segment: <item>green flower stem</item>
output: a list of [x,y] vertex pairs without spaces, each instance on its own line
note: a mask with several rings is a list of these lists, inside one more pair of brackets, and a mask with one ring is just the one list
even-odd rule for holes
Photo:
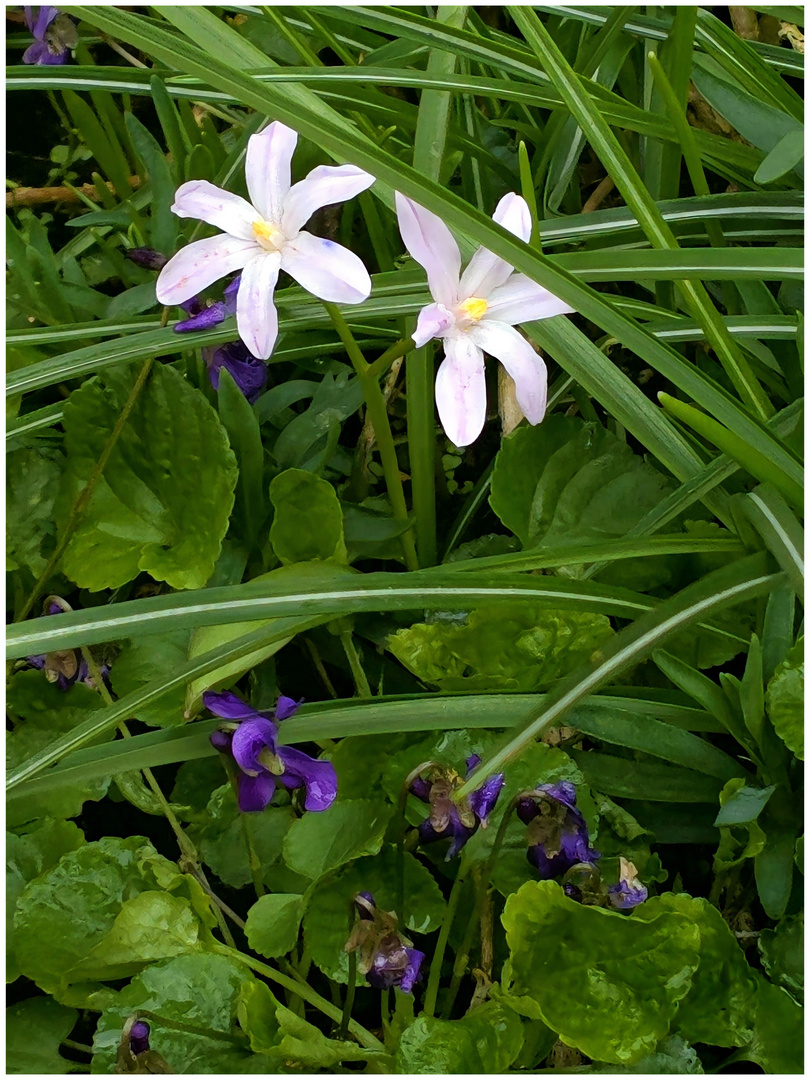
[[388,369],[395,360],[404,356],[413,349],[413,343],[411,338],[402,338],[389,347],[380,357],[369,365],[368,372],[369,376],[380,377],[386,373]]
[[[340,1024],[343,1011],[328,1002],[302,980],[284,974],[236,949],[225,946],[220,946],[215,950],[274,982],[294,994],[329,1018],[336,1024]],[[354,1020],[349,1020],[348,1031],[364,1048],[381,1053],[386,1053],[384,1045],[370,1032]]]
[[[386,403],[376,376],[371,374],[371,366],[367,363],[342,315],[334,304],[323,302],[325,307],[342,341],[360,382],[369,418],[373,427],[383,467],[389,497],[395,517],[403,521],[409,518],[393,439],[388,418]],[[408,529],[401,538],[406,562],[409,570],[419,569],[412,529]]]
[[427,345],[408,354],[406,365],[407,426],[413,506],[420,566],[425,567],[435,565],[437,561],[435,478],[434,378],[432,345]]
[[431,759],[421,763],[407,775],[401,786],[398,798],[396,818],[398,830],[397,835],[397,899],[396,910],[405,925],[404,912],[405,888],[405,843],[408,827],[408,822],[406,816],[406,807],[411,784],[424,770],[435,764]]
[[446,1019],[450,1017],[463,978],[466,972],[476,929],[479,924],[483,903],[484,895],[488,887],[479,868],[475,874],[476,888],[476,899],[470,915],[463,940],[455,959],[450,987],[441,1015]]
[[340,632],[340,640],[349,663],[358,697],[363,698],[371,698],[373,695],[359,655],[354,643],[351,629],[347,629]]
[[462,861],[452,887],[445,914],[440,930],[438,939],[431,963],[423,1010],[425,1015],[429,1017],[434,1017],[444,955],[449,938],[450,930],[456,913],[468,872],[468,865],[462,856]]
[[[193,877],[197,880],[214,903],[214,911],[220,931],[226,943],[231,946],[236,945],[223,914],[223,906],[211,889],[203,871],[196,847],[185,832],[150,768],[145,768],[141,771],[176,836],[181,853],[178,866],[184,873],[184,863]],[[106,705],[113,706],[113,699],[102,677],[97,664],[89,648],[83,646],[81,651],[96,685]],[[125,723],[121,721],[117,727],[125,739],[133,738]]]
[[475,930],[479,923],[487,891],[490,886],[493,870],[502,846],[511,816],[519,800],[524,793],[522,792],[512,798],[501,819],[494,843],[485,864],[476,871],[476,897],[462,944],[456,958],[450,987],[442,1016],[449,1018],[463,977],[466,971]]
[[298,640],[302,640],[321,679],[331,698],[337,699],[339,696],[331,681],[315,644],[309,637],[303,637]]
[[[265,891],[261,873],[261,864],[255,849],[247,814],[239,810],[240,825],[246,845],[248,854],[248,861],[252,880],[257,899],[264,895]],[[233,762],[230,758],[223,755],[221,759],[238,806],[238,793],[237,772]]]
[[144,1019],[166,1028],[243,1046],[246,1041],[246,1036],[242,1034],[235,1035],[219,1031],[210,1027],[202,1028],[173,1019],[171,1019],[147,1009],[138,1008],[135,1013],[138,1019]]
[[60,1041],[60,1045],[64,1046],[91,1056],[93,1055],[93,1051],[92,1047],[67,1038]]
[[[348,1033],[356,990],[357,966],[357,956],[356,949],[352,949],[348,954],[348,978],[346,996],[344,1002],[341,1024],[338,1034],[338,1038],[345,1039]],[[349,933],[351,936],[355,915],[353,902],[350,906],[349,921]]]
[[251,825],[247,814],[240,811],[240,820],[247,847],[250,871],[257,899],[259,899],[265,894],[265,890],[261,872],[261,864],[254,846]]
[[66,549],[81,518],[86,510],[102,474],[146,382],[154,361],[154,356],[145,361],[129,395],[109,436],[103,450],[86,483],[77,497],[69,513],[61,538],[21,611],[16,617],[14,621],[22,621],[27,617],[48,581],[55,571]]

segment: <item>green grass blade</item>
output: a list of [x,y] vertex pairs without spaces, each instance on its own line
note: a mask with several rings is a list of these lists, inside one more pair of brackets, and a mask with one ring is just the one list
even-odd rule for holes
[[98,737],[114,730],[118,723],[130,717],[138,708],[156,701],[176,687],[183,686],[233,660],[241,659],[257,649],[311,628],[324,620],[309,618],[291,617],[277,622],[270,628],[263,626],[220,647],[196,658],[183,665],[169,678],[163,677],[95,712],[65,735],[55,739],[51,745],[33,756],[8,774],[7,789],[11,790],[27,779],[34,776],[69,753],[85,747]]
[[[524,34],[555,85],[628,204],[633,210],[654,247],[676,250],[679,244],[660,214],[654,200],[643,184],[626,153],[594,102],[583,90],[580,81],[537,16],[528,8],[509,8],[517,25]],[[718,312],[703,287],[682,281],[681,288],[694,317],[700,322],[724,369],[743,400],[751,407],[755,415],[764,420],[773,413],[773,407],[755,377],[745,357],[726,332]]]
[[744,511],[783,570],[787,573],[795,592],[802,597],[804,593],[804,530],[793,513],[778,493],[767,485],[762,485],[746,495],[743,504]]
[[516,757],[547,728],[561,721],[571,707],[662,645],[671,635],[710,615],[748,599],[765,595],[784,580],[783,574],[769,574],[764,569],[764,558],[752,556],[713,572],[661,604],[620,633],[600,651],[598,656],[565,679],[550,694],[541,712],[529,715],[522,731],[516,736],[505,741],[501,748],[477,769],[476,780],[465,784],[458,793],[459,799],[467,794],[484,776],[488,776]]
[[[724,423],[738,431],[742,437],[765,444],[776,465],[795,476],[798,465],[794,457],[732,397],[663,343],[657,341],[593,290],[589,289],[447,190],[427,180],[353,130],[337,125],[320,103],[317,110],[290,98],[289,89],[260,83],[199,48],[134,15],[116,9],[75,6],[75,12],[90,23],[144,49],[160,59],[238,95],[244,104],[271,114],[292,125],[341,161],[348,159],[378,176],[382,195],[387,187],[402,191],[442,217],[458,233],[486,247],[555,293],[643,358]],[[683,479],[700,467],[693,457],[687,471],[676,472]],[[352,17],[364,9],[344,9]]]
[[654,600],[629,590],[543,577],[537,578],[505,575],[493,581],[490,574],[454,573],[442,568],[405,575],[385,572],[362,574],[323,564],[304,563],[274,571],[271,577],[234,586],[209,588],[34,619],[10,626],[7,632],[8,657],[12,659],[79,645],[90,645],[164,630],[233,623],[296,614],[340,614],[359,611],[462,610],[483,604],[525,600],[551,608],[590,610],[632,619],[656,606]]

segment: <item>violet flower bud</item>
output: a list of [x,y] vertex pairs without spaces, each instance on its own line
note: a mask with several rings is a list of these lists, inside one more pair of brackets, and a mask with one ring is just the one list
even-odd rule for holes
[[571,782],[562,781],[555,784],[539,785],[534,795],[521,798],[516,807],[517,817],[530,827],[527,834],[529,861],[539,870],[541,878],[546,879],[557,877],[578,863],[595,863],[601,855],[590,847],[587,825],[576,805],[576,788]]
[[412,993],[414,985],[421,980],[421,967],[426,955],[412,946],[412,942],[396,930],[397,920],[393,913],[381,911],[377,906],[371,893],[362,892],[355,895],[354,904],[358,920],[345,947],[347,952],[358,950],[358,970],[365,975],[369,985],[377,989],[386,990],[395,987],[406,993]]
[[629,911],[648,898],[648,889],[637,880],[637,871],[635,865],[623,857],[620,857],[620,875],[619,882],[611,886],[608,891],[609,900],[613,907],[621,911]]
[[[418,827],[420,841],[425,844],[448,838],[451,842],[445,861],[454,858],[479,827],[486,827],[488,817],[495,805],[504,783],[503,774],[498,774],[488,779],[465,799],[458,803],[453,800],[453,794],[465,781],[452,769],[432,766],[425,777],[417,776],[410,785],[410,792],[430,806],[430,815]],[[481,761],[477,755],[472,755],[466,762],[466,777],[468,778]]]
[[145,269],[158,271],[162,269],[168,261],[167,257],[158,251],[145,247],[143,248],[133,248],[124,252],[125,257],[137,265]]

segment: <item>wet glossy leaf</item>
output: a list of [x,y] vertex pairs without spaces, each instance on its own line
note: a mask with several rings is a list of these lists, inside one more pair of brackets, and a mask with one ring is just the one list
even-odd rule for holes
[[649,923],[598,908],[582,906],[567,898],[558,884],[546,881],[526,884],[507,900],[502,918],[510,951],[511,977],[510,993],[520,999],[521,1007],[559,1033],[563,1042],[598,1060],[622,1064],[631,1063],[647,1055],[668,1032],[680,1003],[689,992],[692,976],[699,966],[700,931],[682,915],[664,911]]
[[286,835],[283,843],[284,859],[290,869],[315,881],[329,871],[359,857],[376,854],[380,849],[392,809],[384,804],[361,800],[336,801],[327,811],[306,814],[292,825]]
[[279,1051],[285,1061],[314,1069],[330,1069],[342,1062],[365,1061],[382,1055],[369,1051],[351,1041],[329,1038],[311,1024],[284,1006],[280,1006],[275,1010],[280,1030]]
[[662,1040],[653,1052],[632,1065],[619,1068],[608,1063],[596,1062],[582,1071],[597,1074],[620,1072],[642,1074],[703,1074],[703,1069],[696,1050],[677,1034]]
[[756,986],[754,974],[732,932],[718,910],[705,899],[692,897],[684,893],[669,893],[650,899],[635,910],[634,917],[644,921],[655,920],[660,914],[669,912],[683,915],[700,933],[700,964],[693,976],[690,990],[680,1004],[674,1025],[688,1042],[732,1047],[744,1045],[751,1037],[756,995]]
[[51,998],[39,997],[19,1002],[6,1009],[6,1069],[9,1074],[62,1074],[83,1071],[83,1067],[62,1057],[59,1053],[59,1046],[75,1026],[79,1014],[75,1009],[63,1007]]
[[181,957],[148,967],[116,995],[115,1002],[101,1013],[94,1039],[93,1073],[111,1073],[124,1022],[134,1012],[143,1009],[190,1027],[192,1031],[178,1030],[151,1020],[150,1046],[159,1053],[175,1073],[261,1073],[267,1071],[267,1059],[250,1053],[247,1037],[235,1027],[240,990],[244,984],[256,982],[248,969],[223,956],[200,953],[193,956]]
[[450,1074],[488,1074],[505,1072],[520,1052],[523,1041],[522,1025],[519,1016],[506,1006],[495,1002],[490,1002],[457,1020],[449,1021],[428,1017],[420,1017],[403,1033],[397,1050],[396,1063],[398,1072],[412,1074],[439,1073]]
[[[94,590],[123,585],[143,570],[177,588],[200,588],[211,577],[232,508],[237,475],[235,460],[219,418],[203,396],[175,370],[157,363],[137,400],[89,504],[68,545],[63,562],[64,572],[80,586]],[[134,371],[109,369],[103,385],[96,377],[77,390],[65,405],[65,442],[68,460],[55,512],[63,530],[71,504],[86,484],[134,384]]]
[[794,916],[783,918],[773,930],[766,929],[761,932],[758,942],[759,950],[763,965],[770,979],[785,989],[802,1005],[803,1001],[804,951],[803,913]]
[[300,925],[304,912],[303,898],[297,894],[272,893],[261,896],[248,912],[246,923],[246,933],[250,947],[261,956],[272,958],[283,956],[291,951],[297,943]]
[[571,671],[613,634],[607,617],[595,614],[535,609],[529,603],[511,607],[505,606],[479,608],[469,614],[464,621],[448,618],[428,623],[418,623],[391,636],[386,644],[389,650],[421,680],[434,684],[444,691],[508,689],[534,691],[548,688],[554,681]]
[[237,1012],[239,1024],[248,1037],[251,1049],[257,1053],[278,1056],[280,1036],[276,1014],[279,1003],[267,984],[254,979],[250,979],[242,983],[239,993]]
[[[49,992],[74,982],[125,977],[136,972],[152,960],[200,948],[201,924],[197,912],[192,910],[185,878],[141,836],[124,840],[107,837],[64,855],[55,867],[30,883],[19,898],[14,924],[16,953],[21,971]],[[159,890],[167,886],[179,895],[171,896]]]
[[6,833],[6,982],[12,982],[20,974],[14,950],[14,934],[13,921],[18,899],[28,882],[55,866],[63,854],[77,849],[84,844],[84,835],[75,823],[45,818],[29,831],[21,835]]
[[275,512],[270,531],[270,539],[277,556],[284,565],[316,559],[345,564],[347,559],[343,528],[343,517],[339,501],[333,486],[313,473],[298,469],[288,469],[274,478],[270,486],[269,496]]
[[802,761],[804,752],[804,726],[803,639],[800,640],[777,668],[767,687],[766,702],[769,717],[777,733],[790,750]]

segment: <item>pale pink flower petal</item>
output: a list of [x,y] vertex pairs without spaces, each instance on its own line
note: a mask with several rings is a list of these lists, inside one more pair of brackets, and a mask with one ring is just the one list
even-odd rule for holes
[[435,394],[438,413],[445,432],[454,445],[461,447],[467,446],[475,440],[483,429],[486,418],[486,387],[483,352],[471,339],[470,335],[461,333],[444,339],[445,357],[437,372]]
[[433,338],[440,337],[451,327],[455,325],[455,315],[441,304],[436,303],[423,307],[419,313],[416,328],[413,334],[414,345],[419,348]]
[[440,218],[423,207],[399,193],[395,192],[396,207],[400,232],[405,246],[409,253],[426,271],[429,288],[433,299],[449,308],[457,304],[461,258],[459,248],[448,227]]
[[[473,256],[461,278],[459,289],[461,299],[472,297],[488,298],[492,292],[507,280],[513,269],[511,265],[485,248],[481,246]],[[493,216],[493,221],[501,225],[526,243],[531,236],[531,216],[527,203],[521,196],[514,193],[509,193],[500,200]]]
[[236,318],[239,336],[254,357],[266,361],[272,353],[278,334],[278,318],[273,296],[280,268],[281,256],[276,253],[264,253],[256,256],[246,265],[242,273],[237,295]]
[[284,199],[283,215],[280,223],[286,235],[292,237],[303,227],[315,211],[322,207],[349,200],[368,188],[375,182],[376,178],[354,165],[347,164],[339,166],[319,166],[312,170],[306,178],[293,185]]
[[241,197],[219,188],[205,180],[193,180],[183,184],[177,189],[174,202],[171,208],[178,217],[199,219],[232,236],[246,240],[256,241],[251,225],[259,216],[251,204]]
[[327,302],[353,304],[362,302],[370,295],[372,284],[367,269],[357,255],[333,241],[301,231],[297,237],[284,245],[281,254],[281,267],[307,291]]
[[517,401],[530,424],[537,424],[544,418],[547,404],[547,370],[544,361],[514,327],[504,322],[484,319],[471,329],[469,335],[477,346],[500,361],[515,383]]
[[500,286],[491,293],[488,299],[488,309],[484,318],[507,323],[514,325],[547,318],[560,314],[572,313],[574,309],[549,291],[522,274],[513,274],[506,283]]
[[249,139],[246,156],[245,175],[251,201],[263,218],[279,225],[283,211],[283,201],[290,188],[291,178],[291,161],[298,139],[298,133],[276,120]]
[[180,250],[161,271],[156,284],[157,299],[160,303],[171,306],[179,304],[208,288],[213,282],[243,268],[256,252],[258,246],[252,241],[235,238],[226,234],[220,234],[214,237],[197,241]]

